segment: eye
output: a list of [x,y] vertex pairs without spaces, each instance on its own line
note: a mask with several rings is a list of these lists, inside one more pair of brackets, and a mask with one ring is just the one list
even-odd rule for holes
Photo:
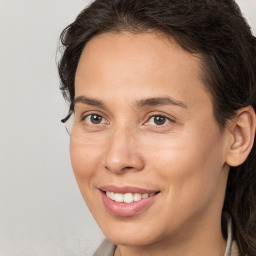
[[171,122],[172,121],[168,118],[164,116],[158,115],[153,115],[155,116],[151,116],[146,123],[146,125],[150,125],[161,126],[165,125]]
[[94,125],[105,124],[107,124],[108,123],[106,119],[105,119],[101,116],[97,114],[92,114],[85,116],[83,119],[86,123]]

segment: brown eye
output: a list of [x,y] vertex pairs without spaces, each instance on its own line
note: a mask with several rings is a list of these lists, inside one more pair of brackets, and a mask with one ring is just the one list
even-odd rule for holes
[[169,118],[165,116],[159,115],[154,115],[152,116],[151,116],[145,124],[145,125],[160,126],[166,125],[171,123],[173,122],[175,121],[173,121]]
[[164,125],[166,121],[166,117],[160,116],[154,116],[154,123],[157,125]]
[[102,116],[98,114],[94,113],[87,115],[81,118],[81,122],[84,126],[85,128],[92,129],[102,129],[106,128],[107,125],[110,125],[110,122]]
[[90,122],[93,124],[100,124],[101,123],[103,119],[102,116],[96,115],[97,114],[94,114],[90,115]]

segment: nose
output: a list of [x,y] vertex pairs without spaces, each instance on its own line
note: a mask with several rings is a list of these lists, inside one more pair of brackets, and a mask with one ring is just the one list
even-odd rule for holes
[[134,134],[126,129],[114,130],[112,136],[109,137],[109,142],[105,152],[105,168],[110,171],[116,174],[120,174],[124,173],[128,171],[141,171],[144,167],[144,161],[142,156],[139,152],[138,139],[136,139]]

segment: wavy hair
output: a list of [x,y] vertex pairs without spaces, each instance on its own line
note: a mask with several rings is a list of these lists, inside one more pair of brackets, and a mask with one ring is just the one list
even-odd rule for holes
[[[73,111],[73,104],[75,92],[74,79],[79,59],[86,43],[94,36],[108,32],[118,32],[127,31],[132,33],[151,32],[158,32],[173,39],[185,50],[193,54],[199,54],[202,59],[202,66],[204,83],[212,98],[214,107],[214,116],[219,125],[220,129],[224,128],[228,120],[232,118],[238,109],[250,105],[256,108],[256,39],[252,34],[251,30],[235,1],[230,0],[108,0],[95,0],[78,15],[75,21],[63,30],[60,38],[62,49],[62,54],[58,67],[61,84],[60,88],[64,96],[70,103],[70,111]],[[223,211],[229,212],[233,218],[234,228],[234,235],[242,255],[256,255],[256,147],[254,142],[250,155],[242,165],[230,168]]]

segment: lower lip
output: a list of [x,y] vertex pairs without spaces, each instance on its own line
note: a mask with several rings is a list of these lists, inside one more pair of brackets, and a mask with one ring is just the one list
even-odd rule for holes
[[156,199],[159,193],[156,194],[152,196],[135,202],[129,203],[119,203],[114,201],[107,197],[107,195],[102,191],[101,190],[102,199],[104,204],[106,208],[111,214],[123,217],[127,217],[136,215],[142,212],[148,208],[150,206],[151,206]]

